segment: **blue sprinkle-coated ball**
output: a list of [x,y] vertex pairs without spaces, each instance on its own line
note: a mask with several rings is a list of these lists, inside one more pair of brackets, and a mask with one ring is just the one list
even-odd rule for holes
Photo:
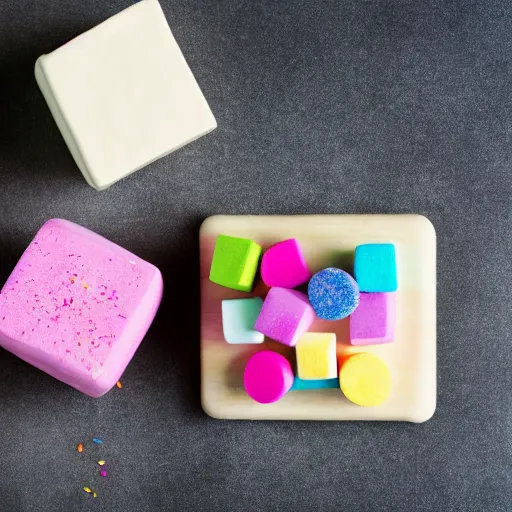
[[340,320],[350,315],[356,308],[359,304],[360,296],[358,286],[355,280],[346,272],[340,269],[334,268],[327,268],[313,275],[308,286],[308,294],[309,300],[318,317],[327,320]]

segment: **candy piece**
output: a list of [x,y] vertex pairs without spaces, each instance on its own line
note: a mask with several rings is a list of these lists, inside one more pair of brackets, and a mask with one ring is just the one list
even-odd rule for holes
[[359,292],[357,284],[353,278],[346,272],[342,270],[334,268],[326,268],[313,276],[308,285],[308,294],[309,300],[318,317],[327,320],[339,320],[348,316],[355,310],[359,303]]
[[294,288],[308,281],[311,276],[310,272],[298,241],[295,239],[290,239],[278,243],[270,247],[263,255],[261,266],[261,275],[262,279],[267,286],[274,287]]
[[392,244],[364,244],[356,247],[354,261],[354,274],[358,285],[361,292],[393,292],[397,290],[396,260],[395,251],[395,246]]
[[300,379],[307,380],[329,379],[336,378],[337,374],[336,345],[336,335],[333,333],[305,333],[298,341],[296,345],[296,354],[298,375]]
[[290,391],[297,391],[325,389],[340,389],[338,377],[330,379],[310,380],[305,380],[295,377],[294,382]]
[[83,490],[87,493],[92,493],[92,490],[88,487],[83,487]]
[[350,343],[353,345],[366,345],[388,343],[394,341],[396,315],[395,314],[396,293],[361,293],[359,305],[350,317]]
[[103,460],[99,460],[98,463],[98,465],[103,466],[104,466],[106,462]]
[[387,366],[381,358],[369,353],[359,353],[350,356],[343,363],[339,375],[340,387],[346,398],[357,405],[364,406],[375,406],[385,401],[389,394],[391,389],[391,377]]
[[[157,268],[104,238],[82,227],[64,220],[55,219],[47,222],[39,231],[21,258],[0,293],[0,345],[26,361],[60,380],[93,397],[100,397],[114,386],[124,371],[154,318],[162,296],[162,276]],[[82,282],[88,283],[88,288],[82,287]]]
[[116,385],[119,389],[123,389],[121,388],[123,387],[121,381],[118,381],[116,384]]
[[79,443],[77,446],[77,451],[80,453],[84,452],[83,451],[83,447],[82,443]]
[[272,351],[263,351],[255,354],[250,358],[245,368],[244,375],[244,386],[246,391],[251,398],[256,401],[263,404],[275,402],[283,397],[290,389],[293,383],[294,379],[293,371],[289,362],[284,356]]
[[100,474],[102,477],[106,477],[107,475],[107,474],[106,470],[102,470],[101,469]]
[[103,441],[101,439],[97,438],[94,438],[92,439],[93,443],[98,444],[103,444]]
[[254,325],[262,308],[263,301],[260,297],[253,298],[225,300],[222,301],[222,311],[223,331],[225,340],[231,344],[257,344],[264,342],[264,335],[254,329]]
[[209,278],[213,282],[228,288],[248,292],[252,290],[255,275],[257,270],[260,256],[262,250],[260,246],[251,240],[223,235],[219,235],[216,242]]
[[276,341],[289,346],[295,346],[299,338],[309,329],[315,318],[314,310],[309,303],[306,295],[300,292],[283,288],[276,287],[270,289],[265,300],[260,314],[255,325],[255,329]]
[[140,168],[215,129],[216,123],[205,99],[169,28],[163,12],[157,0],[143,0],[114,16],[51,53],[38,58],[35,70],[36,79],[60,130],[77,164],[89,184],[98,190],[103,189]]

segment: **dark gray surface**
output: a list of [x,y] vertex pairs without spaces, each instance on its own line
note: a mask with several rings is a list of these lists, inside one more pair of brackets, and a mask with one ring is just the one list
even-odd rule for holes
[[[217,118],[218,130],[99,194],[86,185],[65,146],[32,76],[37,55],[47,52],[130,4],[129,0],[2,0],[0,7],[0,281],[4,280],[38,227],[48,218],[61,217],[83,224],[158,265],[163,270],[167,294],[156,321],[123,377],[125,387],[97,400],[89,399],[2,350],[0,357],[0,511],[18,511],[295,510],[304,511],[503,511],[512,509],[511,234],[512,101],[511,97],[512,7],[509,1],[219,0],[164,0],[162,8]],[[438,409],[433,419],[422,425],[391,423],[223,422],[210,419],[199,408],[198,226],[211,213],[312,213],[418,212],[431,218],[438,233],[438,347],[439,376]],[[94,435],[104,435],[104,448],[77,456],[73,445]],[[110,461],[109,479],[91,478],[99,454]],[[95,501],[80,490],[89,483],[101,494]]]

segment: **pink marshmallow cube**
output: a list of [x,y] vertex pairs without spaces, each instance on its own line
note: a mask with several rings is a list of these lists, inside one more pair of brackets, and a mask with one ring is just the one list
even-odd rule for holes
[[161,300],[163,285],[161,273],[156,267],[93,232],[65,220],[53,219],[44,224],[24,253],[0,293],[0,345],[27,362],[92,397],[99,397],[112,388],[120,378],[153,320]]
[[267,286],[272,287],[294,288],[306,282],[310,279],[311,275],[299,243],[296,239],[290,239],[278,243],[272,246],[264,253],[261,264],[261,275],[262,279]]
[[315,318],[315,314],[313,309],[309,303],[307,296],[300,292],[283,288],[273,287],[268,293],[256,322],[254,329],[277,341],[288,346],[295,346],[298,340],[311,326]]
[[393,291],[388,293],[361,293],[359,306],[355,310],[350,317],[350,344],[359,346],[388,343],[394,341],[395,330],[396,314],[395,309],[396,295]]

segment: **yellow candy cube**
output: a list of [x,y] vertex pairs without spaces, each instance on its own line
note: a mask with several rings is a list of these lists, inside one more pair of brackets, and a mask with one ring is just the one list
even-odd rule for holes
[[336,335],[333,333],[305,333],[299,340],[296,345],[296,354],[298,374],[299,378],[305,380],[332,379],[337,377],[336,340]]

